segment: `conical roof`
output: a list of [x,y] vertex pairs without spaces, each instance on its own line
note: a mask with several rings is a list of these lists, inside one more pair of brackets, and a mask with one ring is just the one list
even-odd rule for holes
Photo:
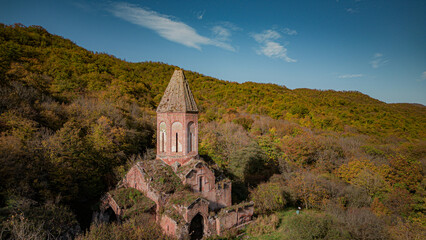
[[198,113],[198,109],[196,104],[192,93],[189,87],[188,83],[182,70],[178,69],[180,70],[175,70],[171,79],[158,106],[157,111],[158,113],[173,112],[191,112]]

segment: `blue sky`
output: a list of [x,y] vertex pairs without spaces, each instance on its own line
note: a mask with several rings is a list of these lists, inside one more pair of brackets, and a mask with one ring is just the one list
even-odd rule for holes
[[74,1],[50,0],[31,1],[27,0],[0,0],[0,22],[7,24],[20,23],[27,25],[40,25],[52,33],[68,38],[88,50],[107,53],[131,62],[150,61],[160,61],[224,80],[240,82],[248,81],[280,84],[292,89],[300,88],[346,90],[356,90],[388,103],[405,102],[426,104],[426,0],[328,0],[260,1],[220,0],[156,1],[152,0],[132,1],[78,0]]

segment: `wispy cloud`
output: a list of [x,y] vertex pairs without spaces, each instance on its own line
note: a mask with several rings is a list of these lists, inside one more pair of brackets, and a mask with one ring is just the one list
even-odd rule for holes
[[277,41],[282,37],[277,31],[273,30],[266,30],[261,33],[253,34],[252,35],[253,39],[260,44],[260,45],[259,49],[255,51],[260,55],[264,55],[271,58],[279,58],[284,60],[287,62],[294,62],[298,61],[287,56],[287,49],[280,43]]
[[205,12],[205,10],[201,11],[196,12],[196,15],[197,19],[202,20],[204,16]]
[[371,66],[376,69],[377,68],[378,68],[388,63],[390,61],[384,58],[382,53],[375,53],[373,56],[371,61],[370,62]]
[[424,71],[421,75],[420,79],[417,81],[421,82],[426,81],[426,71]]
[[177,20],[170,16],[160,14],[154,11],[147,10],[136,5],[122,2],[112,4],[110,11],[113,15],[134,24],[153,30],[162,37],[166,39],[183,45],[201,50],[201,46],[206,45],[213,45],[231,51],[235,51],[235,49],[228,43],[202,36],[193,28],[186,24]]
[[293,35],[297,35],[297,31],[292,29],[286,28],[284,28],[283,30],[283,34],[284,33],[291,36]]
[[221,41],[228,41],[231,34],[230,30],[222,26],[214,26],[212,29],[213,34],[217,37],[215,38]]
[[341,79],[356,78],[364,77],[364,75],[362,74],[346,74],[342,75],[339,75],[338,78]]
[[346,8],[346,11],[349,13],[353,14],[358,12],[358,10],[353,8]]

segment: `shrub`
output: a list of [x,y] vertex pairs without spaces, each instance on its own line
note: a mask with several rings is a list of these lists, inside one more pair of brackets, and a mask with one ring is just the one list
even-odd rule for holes
[[419,240],[426,239],[426,231],[425,227],[415,223],[405,222],[399,218],[397,222],[398,223],[394,225],[389,227],[388,230],[391,239],[396,240]]
[[250,196],[252,200],[255,204],[255,208],[258,213],[268,213],[279,210],[284,208],[287,203],[288,202],[286,198],[288,194],[285,191],[285,187],[284,182],[280,181],[271,181],[269,182],[260,184],[251,192]]
[[294,176],[290,179],[288,183],[288,187],[294,199],[296,199],[302,203],[305,208],[315,208],[320,209],[324,204],[330,197],[330,193],[328,189],[324,185],[325,180],[318,176],[310,172],[300,172],[294,174]]
[[374,240],[388,239],[387,234],[385,230],[385,223],[380,219],[368,208],[354,208],[352,209],[348,209],[345,214],[343,219],[342,219],[345,224],[347,230],[351,235],[352,239],[357,239],[361,240],[365,239]]
[[147,215],[143,215],[138,218],[132,219],[121,224],[114,223],[108,224],[103,223],[97,224],[95,223],[91,225],[89,230],[83,235],[78,236],[76,239],[79,240],[140,240],[163,239],[171,239],[163,234],[161,228]]
[[280,221],[279,217],[275,214],[273,214],[269,216],[260,216],[252,223],[248,226],[246,230],[249,235],[252,236],[257,236],[270,233],[274,231],[278,228]]
[[307,213],[291,217],[288,221],[289,235],[288,233],[289,239],[299,240],[316,239],[351,239],[348,233],[342,229],[341,225],[330,216],[325,214],[314,213],[310,212],[311,213]]

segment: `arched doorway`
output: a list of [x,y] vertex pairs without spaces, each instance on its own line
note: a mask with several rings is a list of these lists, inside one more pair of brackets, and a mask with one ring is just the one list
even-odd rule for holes
[[199,212],[191,221],[189,229],[190,240],[197,240],[202,239],[204,230],[203,219],[203,218]]
[[106,217],[106,221],[109,223],[115,222],[117,221],[117,217],[115,213],[110,206],[104,213]]

